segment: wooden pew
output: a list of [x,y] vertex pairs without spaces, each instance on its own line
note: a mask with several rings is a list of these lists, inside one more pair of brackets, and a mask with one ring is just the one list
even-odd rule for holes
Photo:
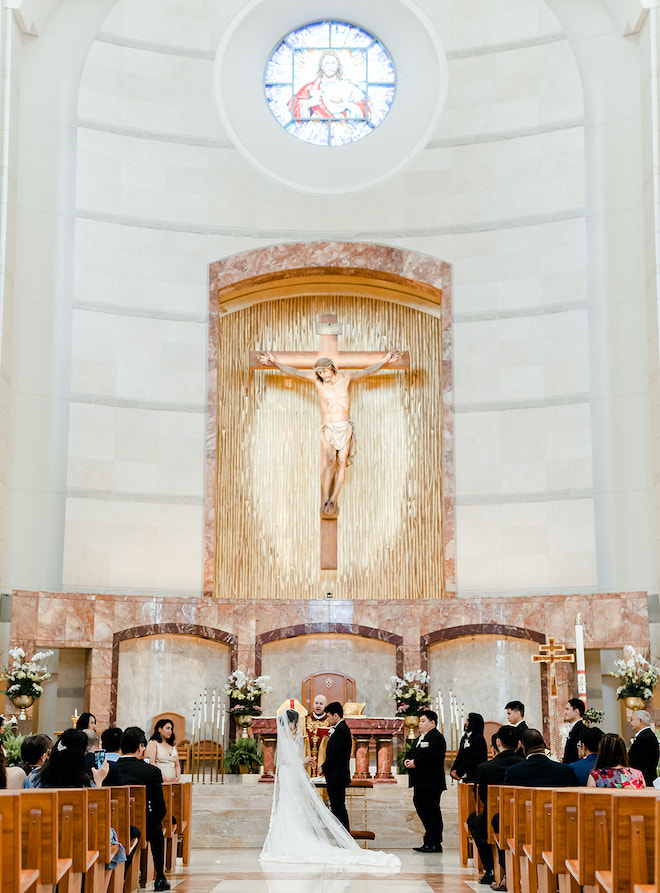
[[171,871],[176,864],[176,859],[178,839],[178,834],[177,817],[173,813],[173,788],[176,786],[172,783],[164,782],[162,786],[166,809],[166,814],[162,821],[163,832],[165,848],[165,871]]
[[648,884],[634,883],[634,893],[656,893],[660,888],[660,796],[657,796],[655,803],[655,845],[654,864],[653,883]]
[[514,860],[517,865],[521,893],[537,893],[536,869],[532,867],[525,851],[525,845],[531,845],[531,827],[530,818],[532,795],[532,789],[524,787],[514,788],[513,811],[513,819],[509,844]]
[[40,876],[38,867],[28,867],[23,865],[22,852],[22,824],[21,817],[20,792],[6,791],[0,791],[0,819],[2,830],[1,846],[2,878],[2,893],[31,893],[35,891]]
[[566,860],[577,858],[578,797],[583,788],[570,788],[552,789],[551,836],[551,847],[549,851],[543,851],[543,860],[548,868],[551,875],[556,875],[559,893],[575,893],[575,883],[568,871],[566,865]]
[[515,795],[516,787],[502,785],[500,789],[500,830],[499,834],[500,840],[500,848],[505,850],[507,886],[510,893],[520,893],[520,870],[519,861],[515,852]]
[[[63,852],[68,853],[68,844],[65,845],[64,836],[70,836],[72,870],[69,875],[68,884],[70,890],[79,893],[83,876],[97,871],[94,867],[98,862],[99,852],[95,846],[90,847],[88,788],[62,788],[57,790],[60,845]],[[94,843],[96,839],[96,827],[94,823]]]
[[[57,791],[45,789],[30,789],[20,792],[19,796],[21,811],[22,833],[22,849],[23,865],[38,867],[40,874],[38,888],[46,888],[60,884],[64,890],[68,887],[68,875],[72,868],[72,855],[68,851],[65,856],[60,846]],[[38,850],[38,865],[32,862]]]
[[[474,790],[474,784],[457,783],[458,805],[459,862],[461,866],[466,867],[470,856],[471,840],[469,830],[467,824],[467,819],[470,814],[477,811],[477,802]],[[478,857],[476,847],[474,847],[475,857],[475,867]]]
[[620,893],[620,891],[632,891],[635,884],[648,884],[653,875],[654,866],[656,793],[652,792],[625,790],[612,798],[610,837],[610,858],[611,864],[609,870],[596,870],[595,877],[599,887],[604,893]]
[[521,869],[521,878],[524,870],[532,873],[539,893],[553,893],[556,889],[556,878],[550,871],[543,858],[543,851],[550,851],[552,843],[552,789],[544,788],[530,789],[530,798],[527,802],[525,836],[525,842],[523,846],[523,852],[528,864]]
[[612,816],[612,801],[615,794],[613,789],[590,789],[582,788],[578,795],[578,835],[576,856],[566,860],[566,866],[577,888],[583,886],[595,891],[596,883],[596,869],[608,870],[610,866],[610,835]]
[[188,865],[190,857],[191,841],[192,815],[192,781],[187,781],[179,784],[181,800],[180,834],[182,838],[182,859],[184,865]]
[[114,786],[109,789],[111,794],[112,826],[116,831],[119,842],[123,845],[127,855],[134,854],[130,867],[125,870],[123,888],[125,893],[135,893],[139,886],[139,853],[138,849],[139,843],[138,838],[131,838],[131,792],[129,786]]
[[500,786],[495,785],[488,788],[487,809],[487,825],[488,841],[494,848],[494,860],[495,876],[498,883],[502,878],[502,871],[499,862],[497,849],[506,849],[506,843],[499,831],[495,832],[493,825],[493,820],[494,816],[499,814],[500,810]]

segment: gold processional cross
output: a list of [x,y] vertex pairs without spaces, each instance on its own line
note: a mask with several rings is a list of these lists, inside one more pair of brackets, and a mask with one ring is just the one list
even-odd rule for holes
[[[327,357],[332,361],[337,369],[364,369],[382,359],[386,351],[340,351],[338,347],[338,337],[342,332],[342,327],[335,314],[323,314],[317,326],[317,334],[321,336],[320,350],[316,351],[272,352],[273,356],[279,363],[301,370],[310,370],[314,368],[316,361],[322,357]],[[337,517],[327,517],[322,514],[321,518],[320,535],[321,569],[333,570],[337,568]],[[262,371],[266,368],[259,358],[261,351],[249,351],[249,369]],[[398,360],[387,365],[386,369],[409,369],[409,354],[405,351]]]
[[554,637],[546,637],[546,645],[539,645],[539,655],[532,655],[532,661],[538,663],[543,663],[549,665],[550,681],[549,691],[550,697],[554,699],[558,697],[556,674],[556,662],[574,662],[575,657],[566,650],[563,644],[555,644]]

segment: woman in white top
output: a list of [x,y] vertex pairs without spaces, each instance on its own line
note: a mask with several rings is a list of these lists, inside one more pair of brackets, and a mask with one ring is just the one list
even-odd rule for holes
[[152,735],[145,750],[145,758],[149,758],[151,765],[157,766],[161,771],[164,780],[178,782],[181,776],[181,770],[176,746],[172,719],[164,718],[157,721]]

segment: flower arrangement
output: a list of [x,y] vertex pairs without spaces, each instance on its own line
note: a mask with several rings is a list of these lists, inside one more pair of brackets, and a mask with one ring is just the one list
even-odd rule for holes
[[8,650],[13,663],[1,673],[0,677],[7,680],[6,694],[12,699],[22,696],[27,696],[37,700],[43,693],[43,688],[39,683],[46,681],[52,676],[47,670],[44,663],[55,652],[49,651],[38,652],[28,659],[25,650],[19,647]]
[[426,692],[424,687],[428,684],[430,677],[425,671],[419,670],[405,673],[403,678],[393,675],[385,686],[388,696],[394,699],[397,703],[396,716],[407,716],[416,715],[423,709],[431,704],[431,698]]
[[230,696],[230,708],[229,713],[235,716],[240,715],[249,715],[256,716],[262,713],[260,702],[262,695],[271,692],[270,676],[261,676],[254,678],[250,678],[240,670],[235,670],[228,678],[223,692]]
[[599,710],[595,708],[587,708],[584,713],[582,718],[584,722],[588,725],[598,724],[603,721],[605,715],[604,711]]
[[623,680],[617,691],[617,696],[619,700],[631,697],[638,697],[645,701],[652,697],[654,689],[658,681],[658,669],[649,663],[641,653],[636,653],[634,648],[629,645],[624,647],[624,657],[614,662],[617,669],[609,674]]

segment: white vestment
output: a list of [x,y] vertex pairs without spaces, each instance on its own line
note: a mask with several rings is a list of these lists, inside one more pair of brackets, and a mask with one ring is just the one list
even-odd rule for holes
[[320,863],[341,866],[379,869],[391,872],[400,872],[400,860],[395,855],[362,849],[325,805],[302,763],[303,744],[302,723],[297,720],[294,732],[286,710],[277,720],[278,735],[276,757],[276,771],[269,829],[260,857],[261,862]]

